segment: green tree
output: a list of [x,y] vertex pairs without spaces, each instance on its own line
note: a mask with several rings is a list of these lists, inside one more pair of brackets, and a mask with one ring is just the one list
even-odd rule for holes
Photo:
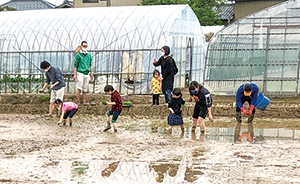
[[7,6],[1,7],[0,5],[0,12],[5,10],[8,11],[17,11],[15,10],[17,9],[13,8]]
[[142,5],[160,5],[181,4],[188,4],[192,9],[195,13],[199,21],[202,26],[221,25],[222,25],[222,22],[220,16],[219,17],[220,8],[224,5],[223,0],[142,0]]

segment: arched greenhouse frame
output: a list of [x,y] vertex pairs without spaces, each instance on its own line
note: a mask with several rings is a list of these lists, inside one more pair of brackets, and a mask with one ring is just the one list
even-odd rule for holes
[[288,1],[253,14],[235,22],[217,33],[210,42],[207,52],[204,80],[205,85],[209,86],[215,94],[234,94],[240,85],[245,82],[254,82],[259,85],[260,91],[272,95],[298,95],[299,91],[300,41],[300,0]]
[[43,72],[39,67],[41,61],[46,60],[60,68],[67,83],[66,91],[72,94],[75,90],[76,82],[72,81],[74,50],[84,40],[88,42],[88,49],[93,58],[93,72],[97,79],[90,82],[89,92],[101,93],[105,84],[111,84],[123,94],[149,94],[150,84],[154,67],[152,63],[154,58],[160,58],[160,48],[165,45],[169,45],[171,49],[171,54],[175,60],[180,71],[175,77],[175,87],[183,87],[191,80],[202,82],[204,69],[205,39],[199,21],[189,5],[166,5],[163,6],[105,7],[41,10],[6,12],[0,12],[0,93],[36,93],[45,81]]

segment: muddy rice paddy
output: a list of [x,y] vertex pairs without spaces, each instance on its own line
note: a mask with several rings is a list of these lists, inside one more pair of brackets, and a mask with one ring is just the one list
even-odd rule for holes
[[299,119],[254,119],[255,136],[261,135],[262,139],[257,139],[256,143],[248,143],[245,139],[239,144],[233,144],[233,129],[236,119],[216,117],[214,123],[208,123],[206,135],[202,137],[198,127],[195,134],[190,133],[190,118],[184,118],[186,132],[182,136],[179,128],[175,128],[171,136],[166,132],[166,118],[149,118],[141,116],[122,116],[118,119],[119,129],[118,134],[111,131],[103,133],[105,122],[104,116],[81,115],[74,115],[74,127],[64,126],[59,128],[56,124],[59,118],[51,118],[39,115],[1,114],[0,119],[0,183],[73,183],[146,184],[163,183],[167,184],[198,183],[300,183],[300,128],[298,127]]

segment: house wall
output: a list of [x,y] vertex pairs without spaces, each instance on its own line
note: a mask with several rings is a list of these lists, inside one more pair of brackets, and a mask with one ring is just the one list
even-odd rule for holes
[[278,0],[274,1],[241,1],[236,1],[235,6],[234,15],[235,13],[235,21],[247,16],[248,15],[252,14],[259,11],[277,4],[284,2],[286,0]]

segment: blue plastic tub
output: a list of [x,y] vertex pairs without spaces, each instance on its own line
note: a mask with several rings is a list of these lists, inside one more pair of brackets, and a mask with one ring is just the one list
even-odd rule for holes
[[261,93],[257,98],[257,100],[255,106],[256,108],[261,110],[264,111],[269,104],[270,103],[270,99],[269,98],[265,96]]

